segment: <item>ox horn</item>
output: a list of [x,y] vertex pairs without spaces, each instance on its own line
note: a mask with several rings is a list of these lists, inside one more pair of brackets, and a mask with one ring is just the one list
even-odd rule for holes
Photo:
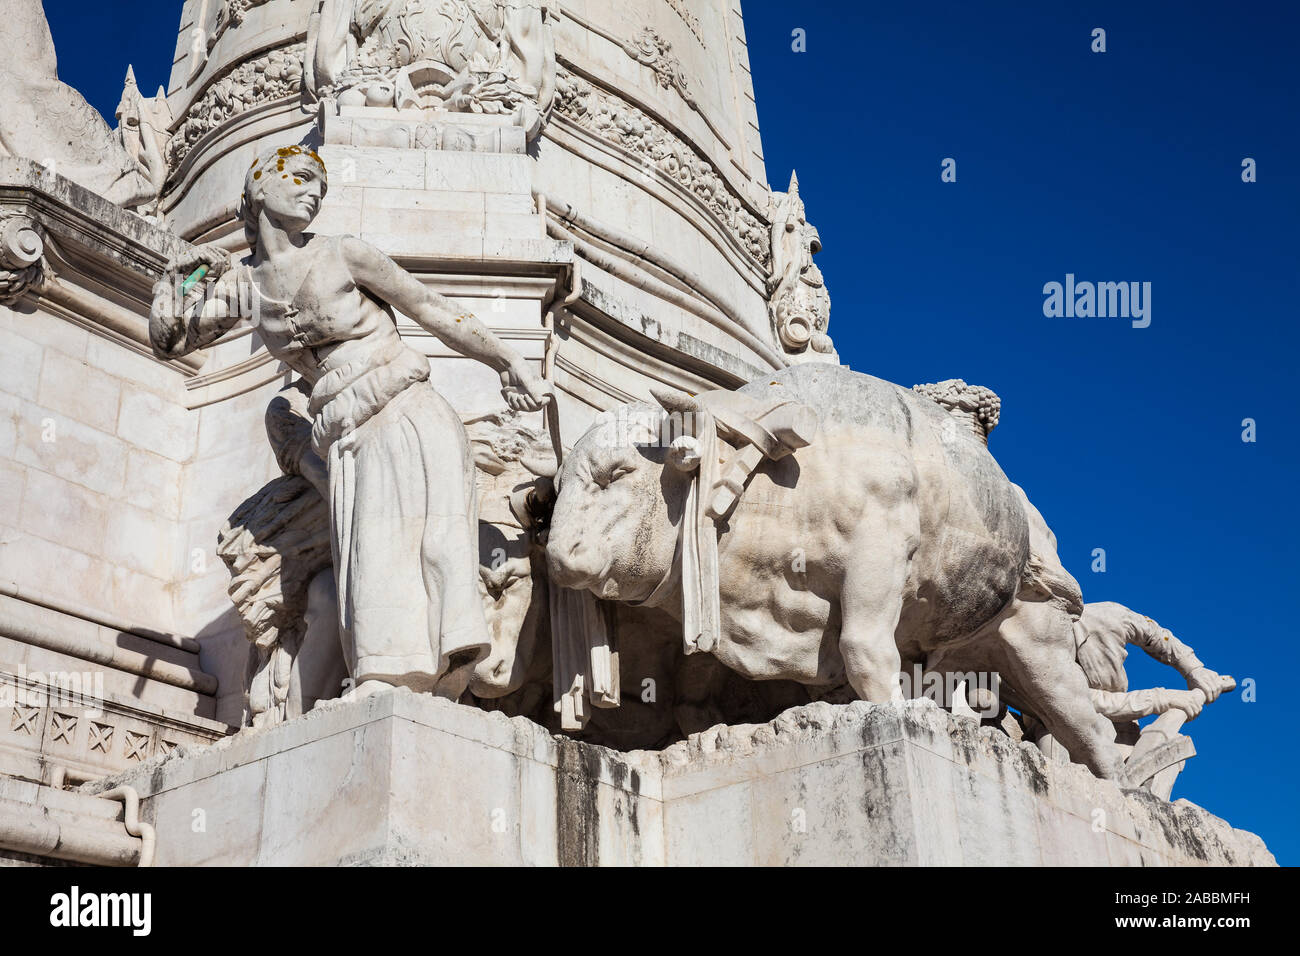
[[688,413],[697,413],[702,411],[703,407],[697,398],[677,389],[651,387],[650,392],[655,399],[667,412]]
[[519,462],[527,471],[536,476],[554,479],[558,472],[557,462],[553,452],[549,448],[544,452],[537,451],[526,452],[520,456]]
[[698,397],[675,389],[652,389],[651,393],[666,412],[666,417],[661,426],[661,434],[664,439],[672,437],[669,456],[676,468],[687,471],[694,470],[699,464],[701,429],[703,420],[707,418],[705,407]]

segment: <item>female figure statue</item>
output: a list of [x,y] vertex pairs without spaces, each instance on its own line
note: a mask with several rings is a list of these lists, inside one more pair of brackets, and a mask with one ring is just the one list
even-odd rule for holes
[[[518,410],[535,411],[553,396],[549,387],[528,368],[523,359],[470,314],[425,287],[376,248],[354,237],[328,237],[307,233],[327,189],[325,166],[315,154],[296,146],[270,151],[256,160],[246,175],[242,212],[251,254],[236,266],[218,246],[202,247],[170,264],[156,288],[150,327],[153,349],[161,357],[176,357],[213,343],[248,312],[269,352],[301,375],[311,391],[308,409],[313,418],[311,449],[305,449],[299,469],[328,500],[341,638],[357,696],[397,684],[458,698],[490,642],[478,589],[477,495],[466,433],[456,413],[430,384],[428,360],[398,337],[394,309],[411,318],[452,348],[500,371],[506,403]],[[197,265],[207,265],[210,290],[196,289],[178,304],[178,285]]]

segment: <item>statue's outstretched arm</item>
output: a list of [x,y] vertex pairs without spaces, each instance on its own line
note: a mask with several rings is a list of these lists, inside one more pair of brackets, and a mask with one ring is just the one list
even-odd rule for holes
[[503,342],[474,316],[441,295],[427,288],[374,246],[352,237],[342,239],[343,254],[357,283],[435,335],[449,347],[463,355],[481,362],[501,373],[505,397],[513,409],[535,411],[550,398],[551,390],[527,365],[522,357]]
[[1125,692],[1113,692],[1091,689],[1090,696],[1094,708],[1105,717],[1115,722],[1124,722],[1136,720],[1152,715],[1161,714],[1172,708],[1183,710],[1190,719],[1194,719],[1201,711],[1205,699],[1193,690],[1183,691],[1164,688],[1151,688],[1142,690]]
[[1086,604],[1081,622],[1085,631],[1092,629],[1108,630],[1115,635],[1122,635],[1126,643],[1139,646],[1152,658],[1176,669],[1187,682],[1189,690],[1201,690],[1207,702],[1214,702],[1223,691],[1236,687],[1232,678],[1222,676],[1206,667],[1197,657],[1194,650],[1152,619],[1114,602],[1099,602]]

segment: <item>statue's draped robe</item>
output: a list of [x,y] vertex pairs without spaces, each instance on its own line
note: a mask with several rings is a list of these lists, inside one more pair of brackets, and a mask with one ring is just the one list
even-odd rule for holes
[[40,0],[5,0],[0,26],[0,80],[6,93],[0,105],[0,153],[32,160],[120,204],[133,207],[150,199],[154,192],[142,168],[130,156],[99,113],[74,89],[59,81],[54,44]]
[[[402,342],[394,331],[389,337],[371,330],[338,362],[328,355],[319,363],[320,377],[312,389],[313,447],[328,464],[332,546],[344,656],[357,683],[372,679],[457,696],[461,689],[438,684],[454,670],[453,681],[468,682],[468,665],[486,655],[490,642],[478,586],[477,488],[467,435],[456,413],[430,384],[428,359]],[[323,245],[302,289],[290,304],[258,293],[259,327],[272,354],[293,364],[303,362],[304,353],[346,337],[367,322],[392,320],[377,309],[368,319],[359,317],[360,293],[350,282],[337,237],[315,240]]]

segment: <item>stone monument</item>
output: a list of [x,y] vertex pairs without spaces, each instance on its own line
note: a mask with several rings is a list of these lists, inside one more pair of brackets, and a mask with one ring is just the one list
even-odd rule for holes
[[[41,4],[23,0],[1,29],[20,53],[2,71],[25,94],[0,109],[0,678],[0,859],[23,865],[63,859],[109,865],[487,863],[556,865],[737,863],[1272,864],[1263,842],[1170,793],[1179,769],[1196,752],[1183,727],[1233,684],[1148,618],[1113,603],[1086,603],[1042,515],[999,467],[988,441],[1002,405],[993,391],[955,379],[906,389],[843,366],[830,336],[830,299],[797,176],[782,193],[767,184],[739,0],[440,0],[184,0],[170,84],[146,99],[129,72],[114,130],[60,81]],[[1188,687],[1130,691],[1123,663],[1130,643],[1178,670]]]

